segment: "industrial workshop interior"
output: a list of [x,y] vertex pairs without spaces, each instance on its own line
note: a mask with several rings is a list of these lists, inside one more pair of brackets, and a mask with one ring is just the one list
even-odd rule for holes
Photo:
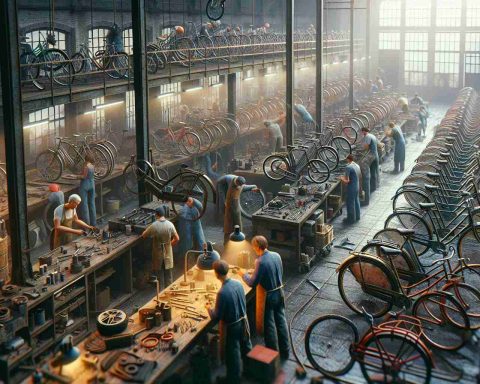
[[1,0],[0,5],[0,40],[6,47],[0,58],[0,384],[75,383],[247,384],[480,383],[480,0]]

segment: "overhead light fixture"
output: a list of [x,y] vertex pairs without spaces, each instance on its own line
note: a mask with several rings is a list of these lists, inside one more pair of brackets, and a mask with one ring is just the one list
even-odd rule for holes
[[191,92],[203,89],[203,87],[202,86],[199,86],[191,88],[185,90],[185,92]]
[[212,85],[210,86],[214,88],[223,86],[223,83],[219,82],[219,83],[212,84]]
[[267,73],[263,75],[265,76],[263,77],[270,77],[276,75],[276,73]]
[[27,129],[43,125],[48,123],[49,121],[49,119],[45,119],[40,121],[28,124],[23,126],[24,129]]
[[362,57],[361,60],[362,61],[366,60],[366,57]]
[[298,69],[302,71],[309,69],[309,67],[305,66]]
[[245,234],[242,232],[241,232],[239,224],[234,226],[234,231],[231,233],[229,237],[230,241],[237,242],[241,242],[245,240],[246,238]]
[[169,93],[164,93],[157,96],[157,99],[159,99],[170,96],[174,95],[174,92],[167,92]]
[[117,105],[122,104],[125,102],[123,101],[115,101],[115,102],[103,104],[96,105],[95,108],[96,109],[104,109],[113,106]]
[[359,60],[356,58],[355,57],[353,61],[356,62]]
[[331,64],[336,65],[338,65],[340,63],[335,61]]
[[344,60],[342,63],[348,63],[348,60]]
[[254,79],[254,77],[252,76],[250,76],[243,79],[245,81],[249,81]]
[[84,112],[84,116],[85,115],[95,114],[96,112],[96,110],[92,110]]

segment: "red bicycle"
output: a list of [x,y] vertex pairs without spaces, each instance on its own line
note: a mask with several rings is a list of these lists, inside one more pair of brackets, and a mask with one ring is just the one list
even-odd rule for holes
[[[179,154],[187,156],[195,155],[200,152],[201,142],[199,135],[193,131],[190,127],[184,126],[174,131],[172,128],[160,128],[150,136],[154,145],[154,146],[159,152],[164,153],[169,152],[175,154]],[[178,123],[182,125],[186,123]]]

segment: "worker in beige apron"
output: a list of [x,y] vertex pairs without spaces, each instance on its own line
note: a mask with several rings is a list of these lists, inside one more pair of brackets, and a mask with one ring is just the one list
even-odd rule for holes
[[255,269],[252,274],[246,273],[241,270],[238,273],[242,276],[245,283],[251,287],[256,287],[256,324],[257,332],[264,335],[265,343],[266,347],[279,351],[280,357],[285,361],[289,355],[289,342],[288,331],[285,312],[285,305],[283,289],[283,267],[281,258],[279,254],[268,250],[268,242],[264,236],[254,236],[251,242],[252,247],[257,257],[255,264]]
[[222,286],[218,292],[214,309],[207,303],[206,307],[212,320],[220,322],[220,344],[226,364],[227,371],[227,375],[223,382],[230,384],[237,384],[241,382],[241,361],[251,349],[250,333],[246,311],[246,304],[245,291],[242,284],[238,281],[228,277],[229,264],[222,260],[214,262],[213,266],[217,279],[221,281]]
[[165,209],[163,205],[156,209],[156,221],[149,226],[142,234],[142,238],[153,238],[151,271],[153,275],[157,276],[163,290],[173,282],[173,270],[174,264],[172,247],[180,240],[174,225],[170,221],[165,218]]
[[[54,226],[50,235],[50,247],[52,250],[66,244],[70,243],[73,239],[75,235],[81,236],[86,234],[85,230],[95,230],[95,226],[91,226],[79,219],[76,212],[76,208],[81,204],[81,199],[79,195],[73,193],[69,198],[67,203],[58,206],[54,211]],[[79,227],[84,229],[75,229],[74,224]]]
[[217,190],[224,198],[225,209],[224,218],[224,245],[229,240],[229,236],[233,231],[237,224],[242,232],[242,219],[240,203],[240,195],[243,189],[244,191],[252,190],[259,190],[255,185],[245,185],[246,181],[244,177],[230,174],[223,176],[217,180]]

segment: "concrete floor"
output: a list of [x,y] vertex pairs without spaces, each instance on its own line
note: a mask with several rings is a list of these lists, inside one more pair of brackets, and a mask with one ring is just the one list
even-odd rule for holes
[[[291,330],[293,344],[301,360],[307,362],[304,350],[304,336],[306,328],[316,317],[330,313],[334,313],[344,315],[352,319],[359,329],[361,336],[368,326],[363,318],[354,314],[344,303],[340,296],[337,284],[336,267],[348,256],[349,251],[333,247],[330,254],[317,262],[307,274],[300,275],[296,269],[285,271],[285,283],[287,314],[289,322],[299,309],[307,303],[315,293],[315,289],[305,280],[309,279],[320,287],[320,291],[308,306],[302,309],[295,318]],[[362,219],[356,225],[344,226],[342,222],[343,217],[338,217],[334,222],[334,235],[337,242],[346,237],[356,244],[357,249],[361,248],[377,231],[383,228],[385,218],[392,212],[391,197],[412,169],[415,160],[433,135],[433,128],[443,117],[447,109],[446,105],[432,105],[430,109],[431,114],[426,140],[418,143],[413,136],[407,137],[407,148],[406,169],[402,174],[394,175],[389,173],[393,168],[393,157],[388,158],[381,165],[381,188],[371,196],[370,206],[362,207]],[[462,367],[465,372],[461,383],[476,383],[475,376],[478,372],[478,346],[471,343],[456,353],[433,352],[438,368],[449,370],[439,359],[444,358],[457,367]],[[302,380],[296,378],[295,371],[297,364],[292,353],[290,359],[283,364],[282,371],[276,382],[280,384],[309,383],[311,378],[319,375],[317,372],[307,369],[308,377]],[[210,220],[209,225],[204,224],[206,238],[221,244],[224,238],[220,221]],[[364,383],[365,381],[357,363],[348,374],[341,377],[353,383]],[[140,292],[125,305],[126,310],[130,309],[134,303],[142,303],[154,293],[149,290]],[[251,225],[245,223],[245,232],[250,235]],[[432,379],[432,383],[442,383],[440,379]],[[223,369],[219,369],[215,375],[224,374]],[[254,338],[254,344],[263,341]],[[245,383],[251,382],[245,378]]]

